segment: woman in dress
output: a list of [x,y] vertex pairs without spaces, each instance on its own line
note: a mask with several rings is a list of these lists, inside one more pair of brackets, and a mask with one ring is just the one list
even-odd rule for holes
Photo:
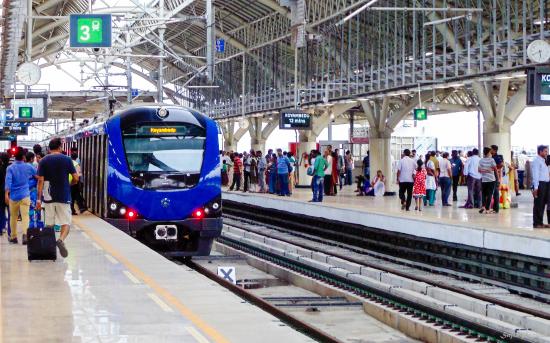
[[435,202],[435,195],[437,187],[435,176],[436,174],[436,169],[435,164],[432,159],[430,159],[431,155],[426,155],[426,167],[425,165],[426,173],[426,196],[424,199],[424,206],[433,206]]
[[257,187],[259,175],[258,168],[258,163],[256,158],[255,157],[251,157],[250,162],[250,192],[257,192]]
[[422,204],[424,199],[426,195],[426,183],[427,173],[423,162],[420,158],[417,162],[417,167],[415,175],[413,190],[413,196],[415,200],[415,210],[422,211]]

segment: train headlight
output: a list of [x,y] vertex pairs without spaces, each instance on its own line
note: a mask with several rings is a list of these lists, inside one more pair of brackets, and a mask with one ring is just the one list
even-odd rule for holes
[[212,208],[212,209],[217,210],[218,210],[220,206],[219,207],[219,203],[215,202],[211,204]]
[[113,212],[114,211],[117,209],[117,204],[113,202],[113,203],[110,204],[110,208]]
[[126,208],[122,207],[119,211],[120,215],[125,215],[126,213]]

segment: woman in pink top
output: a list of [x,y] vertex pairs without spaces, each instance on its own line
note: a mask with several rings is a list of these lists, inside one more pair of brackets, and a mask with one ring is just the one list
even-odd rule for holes
[[417,162],[417,167],[414,181],[413,192],[413,196],[415,200],[416,204],[415,206],[415,210],[422,211],[422,206],[423,200],[426,195],[426,178],[427,174],[426,170],[423,166],[423,161],[419,159]]

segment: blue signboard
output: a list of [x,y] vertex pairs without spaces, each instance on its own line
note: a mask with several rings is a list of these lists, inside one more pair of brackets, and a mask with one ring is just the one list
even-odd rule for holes
[[137,89],[132,88],[131,91],[131,96],[133,97],[137,97],[139,94],[139,90]]
[[9,122],[4,126],[9,127],[29,127],[31,123],[29,122]]
[[225,40],[223,39],[217,39],[216,42],[216,51],[219,53],[224,53],[225,51]]
[[7,121],[13,121],[14,119],[14,111],[11,109],[0,109],[0,120],[3,124],[4,123]]
[[70,48],[94,48],[111,47],[112,33],[112,29],[111,14],[72,14],[70,17]]

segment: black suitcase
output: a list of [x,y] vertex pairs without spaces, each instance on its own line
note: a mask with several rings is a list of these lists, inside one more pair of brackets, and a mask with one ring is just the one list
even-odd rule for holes
[[36,260],[51,260],[55,261],[57,257],[57,251],[55,231],[53,227],[44,227],[42,228],[29,228],[27,232],[27,236],[28,240],[27,245],[28,261]]

